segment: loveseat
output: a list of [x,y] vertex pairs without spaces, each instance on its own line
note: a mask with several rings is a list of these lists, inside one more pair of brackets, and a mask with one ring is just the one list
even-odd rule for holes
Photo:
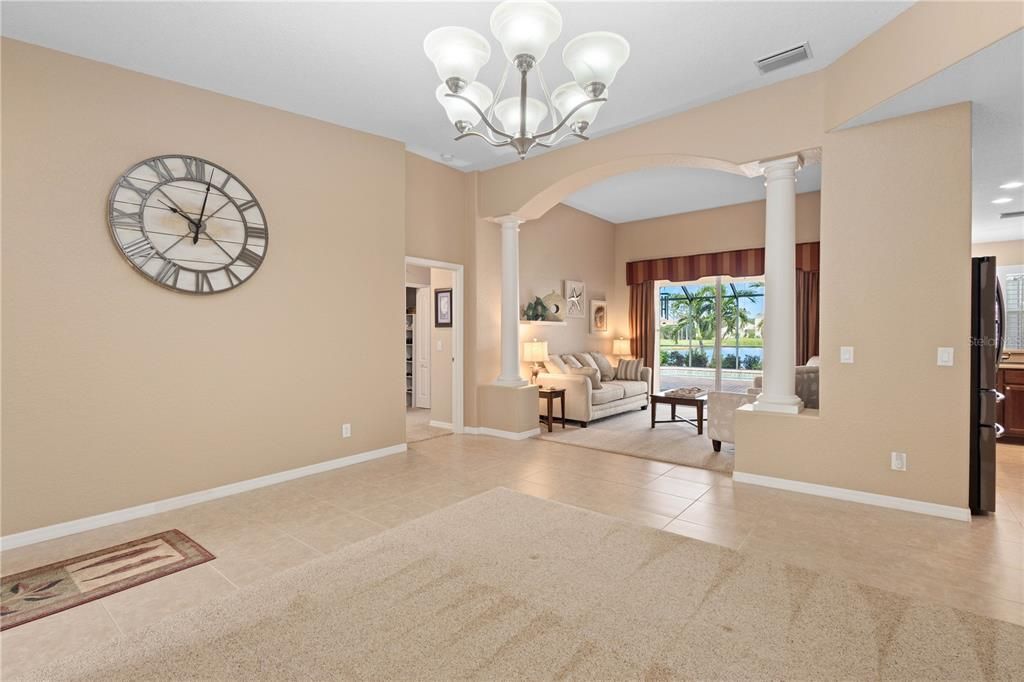
[[[566,390],[565,406],[566,419],[578,422],[585,428],[590,421],[635,409],[646,410],[651,390],[652,370],[648,367],[639,367],[635,378],[624,378],[625,365],[620,364],[624,371],[620,374],[619,367],[613,367],[603,354],[595,352],[581,352],[549,357],[544,364],[545,369],[537,375],[537,383],[543,387],[562,388]],[[560,402],[555,400],[553,409],[555,417],[561,416]],[[547,410],[546,400],[541,400],[541,413]],[[597,374],[594,378],[601,388],[596,388],[592,380],[595,370]],[[570,371],[587,369],[588,373]]]

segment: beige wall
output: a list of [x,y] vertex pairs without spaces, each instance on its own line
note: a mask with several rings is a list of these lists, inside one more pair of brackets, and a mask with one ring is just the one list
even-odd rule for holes
[[[821,229],[821,399],[819,415],[790,416],[737,412],[737,471],[810,482],[963,508],[967,506],[971,188],[971,137],[970,104],[961,104],[827,135],[824,153]],[[936,354],[940,345],[954,348],[955,367],[937,367]],[[905,304],[904,293],[924,291],[941,305]],[[908,453],[908,471],[890,471],[890,451]],[[855,364],[838,364],[840,346],[855,347]]]
[[972,245],[972,256],[976,257],[985,256],[996,256],[998,266],[1024,265],[1024,240],[1017,240],[1015,241],[1010,241],[979,243]]
[[[757,201],[615,225],[615,271],[610,299],[611,329],[615,336],[628,337],[628,287],[626,283],[626,264],[632,261],[763,247],[765,243],[765,201]],[[819,241],[821,192],[807,192],[797,195],[796,208],[796,243]]]
[[464,365],[463,369],[464,417],[466,425],[476,425],[476,392],[478,368],[473,351],[477,334],[479,312],[476,303],[477,278],[475,244],[476,173],[463,173],[420,156],[406,152],[406,255],[457,264],[464,266]]
[[997,41],[1024,26],[1024,4],[1018,1],[930,1],[918,2],[835,61],[825,71],[825,128],[830,130]]
[[[3,534],[11,533],[156,500],[403,442],[402,384],[400,336],[405,222],[404,149],[396,142],[10,40],[2,40],[3,310]],[[173,293],[146,281],[128,266],[110,239],[105,218],[107,194],[118,175],[141,158],[173,152],[196,154],[224,165],[245,181],[260,200],[268,218],[271,237],[267,260],[253,279],[234,291],[203,298]],[[352,423],[352,438],[341,439],[341,424]]]
[[[543,296],[553,290],[564,295],[563,282],[567,279],[583,281],[586,288],[586,314],[591,299],[605,299],[611,292],[614,269],[614,224],[560,203],[539,219],[522,224],[520,235],[520,305],[537,296]],[[588,317],[580,318],[567,318],[564,326],[520,324],[520,344],[535,338],[548,341],[550,353],[562,353],[586,350],[611,352],[611,334],[590,335]],[[524,363],[523,376],[529,378],[530,365]]]
[[452,346],[453,328],[440,328],[434,326],[435,312],[434,308],[435,300],[434,292],[440,288],[454,288],[454,273],[449,270],[430,268],[430,285],[431,291],[429,316],[430,334],[431,380],[431,420],[446,423],[452,423]]

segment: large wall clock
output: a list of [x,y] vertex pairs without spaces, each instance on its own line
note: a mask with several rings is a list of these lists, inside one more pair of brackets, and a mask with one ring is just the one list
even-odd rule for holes
[[194,294],[211,294],[229,290],[248,280],[262,264],[268,247],[268,226],[260,204],[242,181],[219,165],[189,155],[166,155],[143,160],[130,168],[113,184],[108,203],[108,222],[114,242],[136,270],[155,283],[172,290]]

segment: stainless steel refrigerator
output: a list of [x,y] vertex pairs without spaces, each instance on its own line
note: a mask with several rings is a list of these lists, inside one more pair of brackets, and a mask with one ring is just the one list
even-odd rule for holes
[[972,513],[995,512],[996,460],[996,441],[1002,435],[1003,427],[996,422],[996,405],[1004,398],[997,390],[996,378],[1003,347],[1004,324],[1002,292],[996,274],[996,257],[980,257],[972,259],[971,374],[970,490],[969,505]]

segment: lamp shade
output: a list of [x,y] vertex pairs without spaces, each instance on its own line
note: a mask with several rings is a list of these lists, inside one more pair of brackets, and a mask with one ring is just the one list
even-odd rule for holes
[[[590,98],[576,82],[571,81],[558,86],[551,94],[552,102],[560,117],[564,117],[576,106]],[[573,115],[567,122],[570,127],[575,124],[581,122],[593,123],[603,102],[597,102],[583,107]],[[607,97],[607,89],[602,96]]]
[[616,356],[623,356],[631,354],[630,341],[629,339],[618,338],[613,341],[613,345],[612,354]]
[[531,55],[538,63],[542,60],[550,46],[560,36],[562,25],[562,18],[557,9],[549,3],[541,0],[507,0],[497,6],[491,14],[490,25],[492,33],[500,43],[507,58],[513,62],[518,55]]
[[[502,124],[506,132],[518,138],[520,131],[520,99],[516,97],[502,100],[495,107],[494,112]],[[526,136],[532,137],[536,132],[548,113],[547,106],[542,102],[534,98],[526,98]]]
[[467,28],[450,26],[436,29],[428,34],[424,40],[423,47],[427,56],[435,66],[438,76],[445,82],[455,79],[464,86],[476,80],[479,70],[489,60],[491,51],[490,45],[482,35]]
[[[591,32],[579,36],[567,43],[563,51],[563,59],[565,66],[569,69],[577,83],[587,92],[601,92],[612,83],[618,71],[627,60],[630,53],[629,43],[620,35],[609,32]],[[592,84],[599,84],[604,87],[596,89],[592,88]]]
[[543,362],[548,359],[548,345],[546,341],[539,341],[535,339],[533,341],[525,342],[523,348],[523,358],[525,362],[532,362],[536,363]]
[[[435,92],[435,96],[446,112],[450,122],[454,124],[460,121],[464,121],[474,126],[480,121],[481,117],[469,104],[455,97],[448,97],[449,89],[445,84],[440,84]],[[488,87],[478,82],[472,82],[459,94],[471,100],[482,110],[486,110],[493,100],[493,94]]]

